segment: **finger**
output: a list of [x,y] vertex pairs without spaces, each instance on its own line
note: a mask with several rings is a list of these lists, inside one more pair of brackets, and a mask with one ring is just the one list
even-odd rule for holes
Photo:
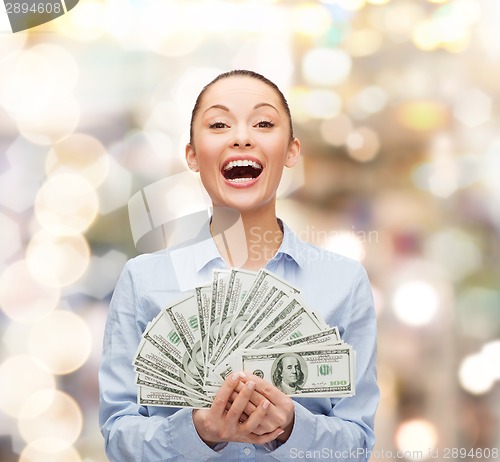
[[224,381],[221,387],[214,398],[211,408],[214,413],[215,413],[215,417],[222,417],[226,411],[226,407],[233,392],[236,388],[239,382],[239,380],[245,377],[245,374],[241,372],[235,372]]
[[250,373],[245,373],[245,377],[241,379],[243,383],[250,380],[255,382],[255,391],[266,399],[270,401],[274,404],[279,403],[286,395],[277,388],[265,380]]
[[261,435],[251,434],[248,439],[248,442],[252,444],[258,444],[260,445],[268,443],[275,440],[283,433],[284,433],[284,429],[278,428],[272,432]]
[[255,387],[255,383],[252,381],[248,381],[231,405],[230,409],[228,410],[226,415],[226,419],[233,424],[239,424],[240,417],[244,411],[247,406],[249,402],[250,397]]
[[[250,401],[244,411],[245,413],[249,415],[254,412],[258,404],[258,402],[254,404],[253,399],[255,393],[253,393],[250,398]],[[239,394],[235,392],[234,391],[230,398],[229,402],[232,404]],[[226,409],[228,410],[228,406]],[[259,402],[261,401],[260,399]]]
[[[250,399],[251,403],[255,406],[257,406],[261,403],[267,398],[254,389],[254,391]],[[240,381],[237,386],[235,390],[237,392],[239,392],[245,385],[244,381]],[[247,382],[250,380],[248,375],[243,379]],[[251,373],[250,376],[252,376]],[[234,397],[234,392],[233,395]]]
[[265,417],[270,406],[270,402],[268,400],[264,400],[248,418],[242,425],[242,429],[250,433],[255,433],[256,430],[260,425]]

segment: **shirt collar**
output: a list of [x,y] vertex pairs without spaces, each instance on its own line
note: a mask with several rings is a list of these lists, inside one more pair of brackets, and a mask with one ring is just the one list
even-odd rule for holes
[[298,266],[302,267],[306,263],[305,261],[304,252],[300,250],[303,249],[303,243],[291,229],[280,219],[278,219],[280,225],[283,231],[283,239],[275,257],[271,260],[275,260],[279,258],[284,256],[285,258],[292,259],[296,262]]
[[[175,252],[184,262],[183,268],[187,262],[186,259],[191,260],[197,273],[202,272],[208,265],[209,268],[228,268],[220,254],[210,232],[210,221],[207,221],[203,226],[200,232],[193,242],[187,245],[182,245],[182,250],[179,249]],[[283,238],[279,248],[276,254],[271,261],[277,261],[283,258],[295,261],[297,265],[302,267],[305,263],[305,259],[303,253],[300,249],[303,244],[295,234],[282,220],[278,219],[280,226],[283,231]]]

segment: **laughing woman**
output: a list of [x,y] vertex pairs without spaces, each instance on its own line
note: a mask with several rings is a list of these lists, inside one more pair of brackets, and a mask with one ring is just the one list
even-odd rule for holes
[[[190,141],[185,150],[188,167],[198,173],[213,203],[213,215],[206,225],[205,237],[184,247],[182,263],[168,250],[137,257],[128,262],[120,277],[111,302],[105,334],[103,357],[99,375],[100,385],[100,422],[108,457],[112,462],[139,461],[148,462],[171,461],[288,461],[318,456],[324,460],[367,461],[374,444],[374,418],[379,398],[376,376],[376,322],[370,285],[364,270],[359,263],[325,251],[299,240],[276,215],[276,193],[284,167],[294,167],[300,157],[300,141],[294,137],[290,112],[285,98],[277,86],[263,76],[250,71],[233,71],[220,75],[201,91],[192,113]],[[143,332],[148,324],[163,308],[186,292],[210,280],[213,269],[236,266],[255,270],[264,267],[299,288],[306,304],[318,312],[332,326],[338,325],[344,340],[357,351],[356,374],[356,395],[348,398],[291,398],[269,382],[249,373],[238,372],[227,378],[219,390],[210,408],[193,410],[137,405],[133,359]],[[236,219],[242,224],[239,239],[223,240],[217,239]]]

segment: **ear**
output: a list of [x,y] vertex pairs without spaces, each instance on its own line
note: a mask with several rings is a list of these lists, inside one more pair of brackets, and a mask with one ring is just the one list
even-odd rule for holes
[[288,150],[287,156],[285,162],[285,166],[289,168],[290,168],[296,165],[299,160],[300,156],[300,141],[296,138],[294,138],[290,143]]
[[199,171],[198,159],[194,148],[191,144],[187,144],[186,146],[185,153],[186,159],[188,166],[192,171],[197,172]]

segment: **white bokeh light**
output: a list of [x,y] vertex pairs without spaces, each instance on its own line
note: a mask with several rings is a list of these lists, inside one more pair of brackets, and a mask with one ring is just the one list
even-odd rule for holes
[[428,324],[435,316],[439,306],[439,299],[435,288],[425,281],[416,280],[403,283],[396,289],[393,298],[393,308],[397,318],[406,324],[413,326],[422,326]]
[[52,373],[59,375],[69,374],[82,366],[89,357],[91,348],[91,333],[89,327],[81,317],[70,311],[56,310],[32,326],[28,340],[28,347],[32,356],[40,359],[49,368]]
[[422,419],[414,419],[403,422],[398,428],[395,435],[396,444],[399,450],[404,455],[406,459],[415,460],[422,460],[422,457],[426,457],[436,446],[438,438],[437,430],[435,426],[432,422]]
[[304,55],[302,66],[303,73],[306,81],[312,85],[328,86],[337,85],[345,81],[350,74],[352,63],[350,56],[344,51],[339,49],[319,48],[315,48]]
[[53,376],[41,361],[29,355],[15,355],[7,358],[4,362],[0,364],[0,410],[13,417],[18,417],[20,413],[27,396],[42,390],[51,390],[55,389],[55,381]]
[[329,237],[325,245],[326,248],[331,251],[355,260],[362,261],[365,257],[366,253],[363,242],[361,240],[357,235],[351,232],[346,231],[344,232],[338,232]]
[[481,354],[475,354],[465,357],[461,362],[458,373],[460,383],[463,388],[470,393],[478,395],[486,393],[491,389],[495,381],[495,377],[491,367],[491,363]]

